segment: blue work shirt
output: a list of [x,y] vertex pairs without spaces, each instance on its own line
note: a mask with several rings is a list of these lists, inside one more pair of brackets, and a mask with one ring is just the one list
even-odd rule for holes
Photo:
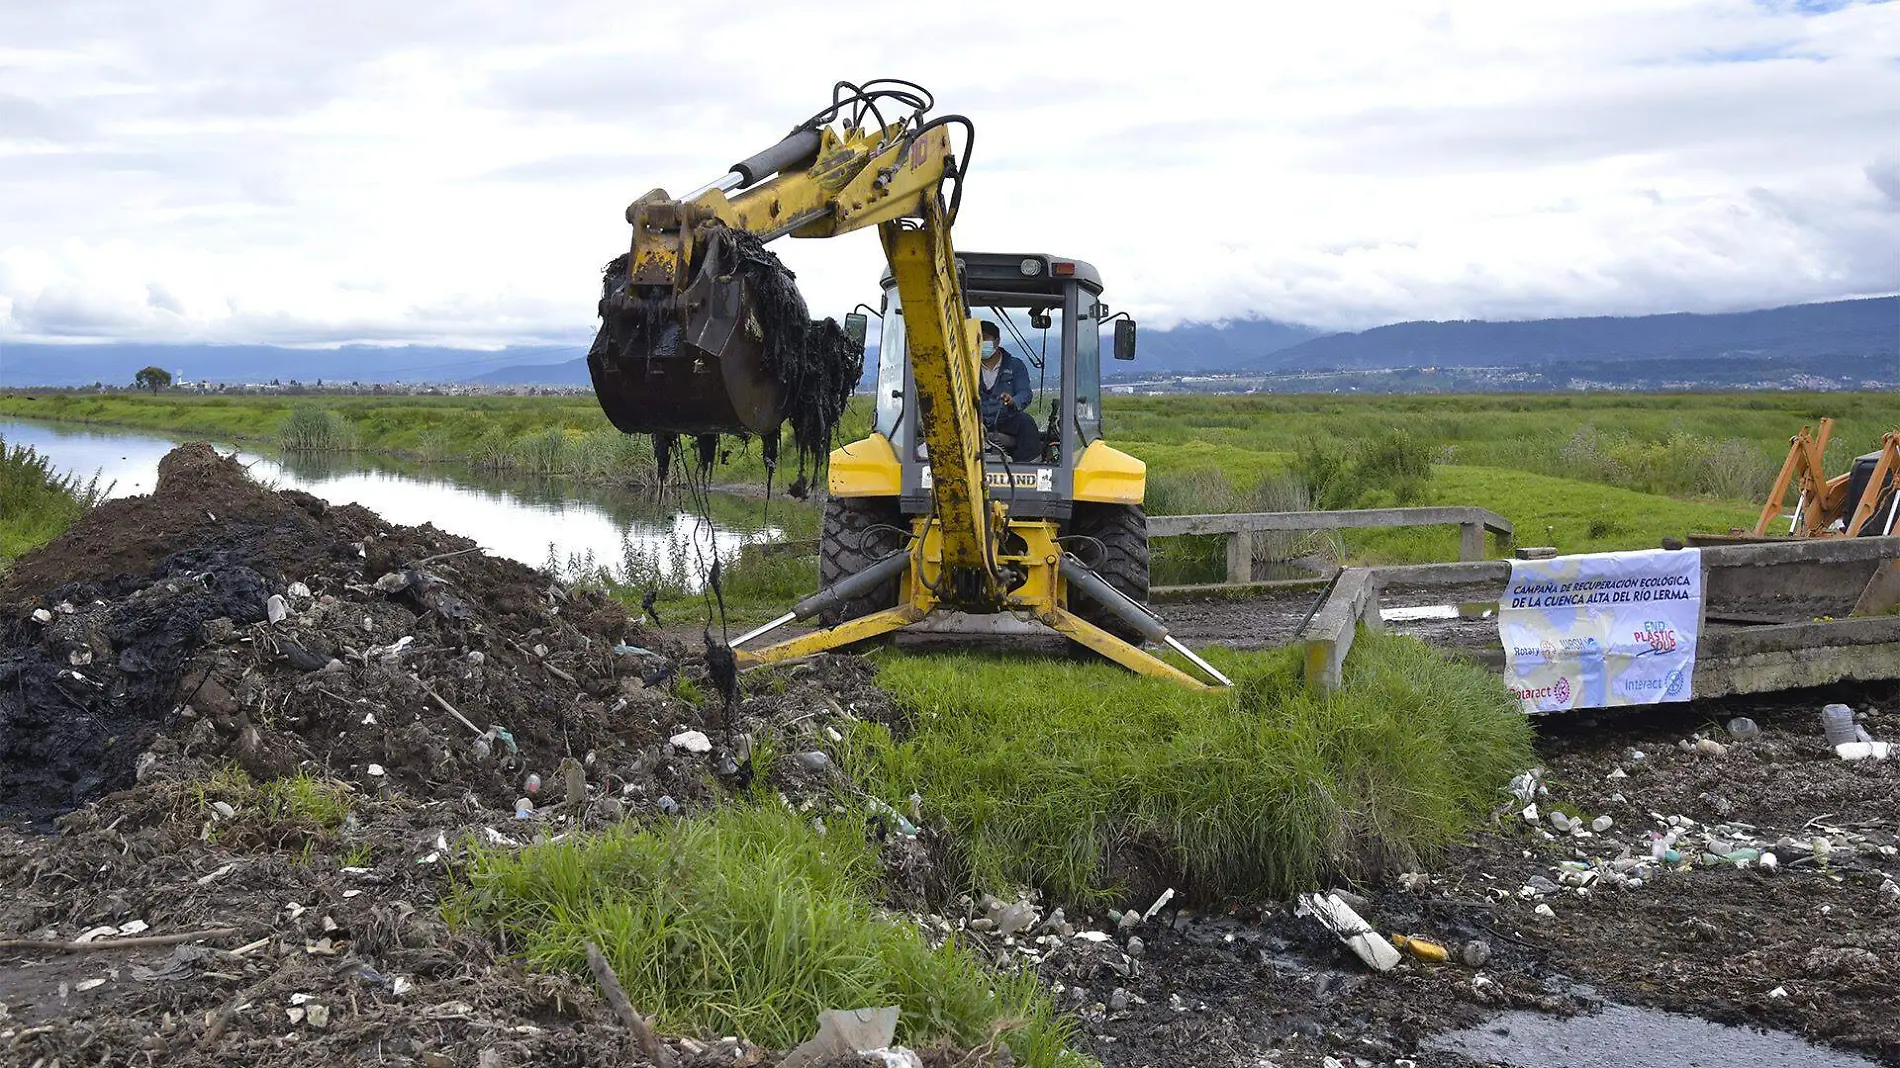
[[999,348],[1002,354],[1001,363],[993,386],[983,387],[981,364],[977,383],[979,388],[981,417],[985,425],[993,427],[1004,408],[1003,397],[1007,395],[1013,397],[1017,410],[1026,410],[1033,399],[1028,368],[1024,362],[1007,351]]

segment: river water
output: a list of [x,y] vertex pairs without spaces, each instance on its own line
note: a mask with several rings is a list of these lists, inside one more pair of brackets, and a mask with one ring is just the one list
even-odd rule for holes
[[[617,577],[657,572],[694,587],[715,552],[727,559],[746,543],[779,540],[783,530],[768,521],[764,501],[716,494],[711,524],[673,502],[656,502],[647,491],[489,473],[447,465],[406,464],[360,455],[271,454],[219,445],[219,452],[236,453],[255,479],[278,488],[303,490],[332,503],[360,505],[399,525],[434,524],[437,528],[475,540],[492,554],[569,574],[602,566]],[[64,472],[110,484],[113,497],[150,493],[155,483],[158,461],[176,442],[147,433],[0,419],[0,438],[10,445],[30,445]],[[775,499],[769,507],[775,515],[792,504]]]

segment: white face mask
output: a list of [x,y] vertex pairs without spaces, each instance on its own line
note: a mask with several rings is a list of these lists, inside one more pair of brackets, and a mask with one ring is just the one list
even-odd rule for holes
[[986,360],[990,358],[994,355],[996,347],[996,342],[985,338],[981,343],[981,352],[982,358]]

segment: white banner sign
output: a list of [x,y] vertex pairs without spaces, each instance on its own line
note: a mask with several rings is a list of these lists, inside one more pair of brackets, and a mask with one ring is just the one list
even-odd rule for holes
[[1506,682],[1531,711],[1552,711],[1690,700],[1703,591],[1699,549],[1689,548],[1565,556],[1546,560],[1516,560],[1499,611],[1500,638],[1506,653]]

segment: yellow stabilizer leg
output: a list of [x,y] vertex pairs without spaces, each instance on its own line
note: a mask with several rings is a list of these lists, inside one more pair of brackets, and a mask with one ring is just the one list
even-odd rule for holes
[[912,604],[906,604],[853,619],[832,627],[778,643],[756,651],[741,649],[735,650],[736,661],[741,666],[748,667],[780,662],[814,655],[897,630],[924,618],[928,610]]
[[1041,612],[1038,619],[1050,628],[1140,674],[1165,678],[1198,690],[1209,691],[1217,689],[1183,672],[1172,665],[1092,624],[1061,607],[1054,607]]

